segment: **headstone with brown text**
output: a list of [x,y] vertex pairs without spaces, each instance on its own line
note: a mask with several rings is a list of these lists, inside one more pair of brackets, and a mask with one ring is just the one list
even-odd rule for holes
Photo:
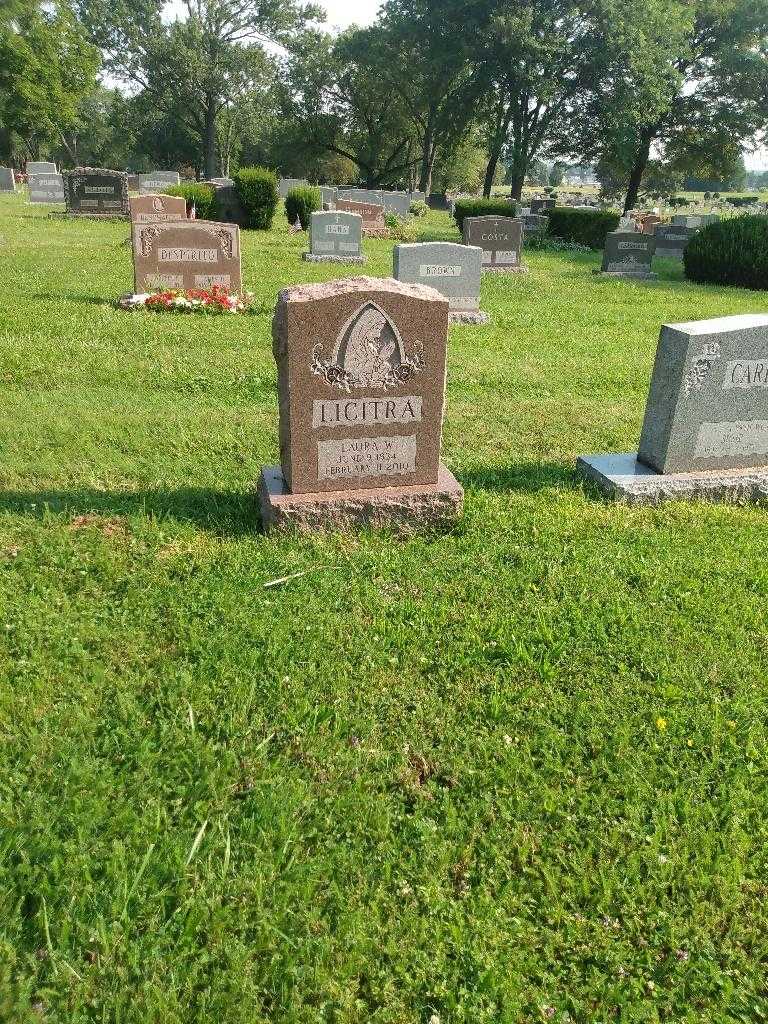
[[135,293],[140,294],[157,289],[207,289],[215,285],[223,286],[231,293],[240,293],[242,288],[239,228],[234,225],[198,220],[186,220],[173,222],[148,224],[132,223]]
[[280,292],[273,325],[273,348],[278,368],[281,467],[264,467],[259,486],[259,498],[265,527],[342,528],[359,525],[392,525],[409,528],[449,523],[461,509],[462,489],[440,460],[445,390],[448,300],[431,288],[384,279],[362,277],[291,287]]
[[185,197],[163,195],[143,195],[129,198],[131,223],[140,224],[150,224],[163,223],[171,221],[183,221],[187,219]]
[[384,205],[349,200],[337,199],[335,206],[337,211],[343,211],[360,215],[362,219],[362,232],[364,236],[385,236],[387,231],[384,219]]

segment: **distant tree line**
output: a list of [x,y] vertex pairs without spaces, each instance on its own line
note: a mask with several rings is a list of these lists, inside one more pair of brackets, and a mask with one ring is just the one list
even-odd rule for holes
[[263,163],[284,173],[329,182],[359,181],[369,186],[407,186],[429,191],[452,187],[485,192],[503,180],[518,198],[524,183],[545,173],[557,185],[569,163],[594,165],[606,193],[624,196],[629,209],[642,193],[682,187],[687,180],[723,184],[743,174],[742,149],[763,139],[768,128],[768,0],[438,0],[386,0],[374,25],[333,35],[323,29],[321,9],[303,0],[184,0],[184,16],[172,21],[163,17],[164,0],[4,0],[0,17],[0,159],[20,163],[28,157],[53,156],[65,164],[98,164],[135,169],[177,168],[204,178],[230,173],[241,163]]

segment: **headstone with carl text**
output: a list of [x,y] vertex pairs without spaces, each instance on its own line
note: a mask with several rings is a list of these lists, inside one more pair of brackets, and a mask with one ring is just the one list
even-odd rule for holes
[[82,216],[102,218],[125,218],[129,213],[127,185],[127,175],[123,172],[97,168],[82,167],[64,173],[66,214],[75,217]]
[[465,245],[479,246],[482,250],[482,269],[500,272],[517,272],[525,269],[522,263],[522,221],[515,218],[488,216],[466,217],[463,222],[463,241]]
[[432,288],[363,277],[288,288],[280,293],[273,326],[273,348],[278,367],[281,467],[264,467],[259,486],[259,498],[265,527],[342,528],[367,524],[407,527],[443,525],[455,518],[462,504],[462,489],[440,460],[445,387],[448,301]]
[[183,220],[160,223],[132,223],[135,293],[140,294],[156,289],[207,289],[215,285],[223,286],[231,293],[241,293],[241,262],[239,228],[235,225],[199,220]]
[[361,264],[365,262],[361,247],[362,231],[362,219],[360,215],[341,211],[328,211],[311,213],[309,233],[310,251],[303,253],[303,259],[310,262],[329,262]]
[[434,288],[448,299],[450,320],[454,322],[476,324],[489,322],[489,314],[479,311],[482,251],[479,247],[440,241],[395,245],[393,253],[393,277],[401,282],[426,285]]
[[749,498],[768,496],[768,314],[745,314],[708,320],[664,325],[660,335],[637,453],[581,457],[579,470],[610,495],[634,501],[656,501],[666,497]]

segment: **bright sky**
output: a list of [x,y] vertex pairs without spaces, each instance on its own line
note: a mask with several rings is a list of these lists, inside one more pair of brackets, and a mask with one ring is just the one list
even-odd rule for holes
[[319,0],[320,4],[327,10],[327,25],[345,28],[352,23],[363,26],[372,23],[381,4],[381,0]]

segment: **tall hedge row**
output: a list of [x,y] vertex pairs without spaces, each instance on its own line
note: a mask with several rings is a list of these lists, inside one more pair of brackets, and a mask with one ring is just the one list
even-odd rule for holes
[[491,216],[514,217],[517,209],[515,203],[505,199],[468,198],[456,200],[454,208],[454,219],[460,231],[462,231],[464,219],[468,217]]
[[543,212],[549,217],[548,235],[566,241],[575,243],[599,250],[604,248],[607,233],[617,229],[621,217],[616,211],[596,210],[581,208],[556,207]]
[[235,186],[244,214],[244,227],[265,230],[270,228],[279,199],[277,178],[273,172],[261,167],[242,167],[234,175]]
[[768,215],[745,215],[711,224],[699,230],[688,243],[683,258],[685,276],[692,281],[764,290],[768,289]]

